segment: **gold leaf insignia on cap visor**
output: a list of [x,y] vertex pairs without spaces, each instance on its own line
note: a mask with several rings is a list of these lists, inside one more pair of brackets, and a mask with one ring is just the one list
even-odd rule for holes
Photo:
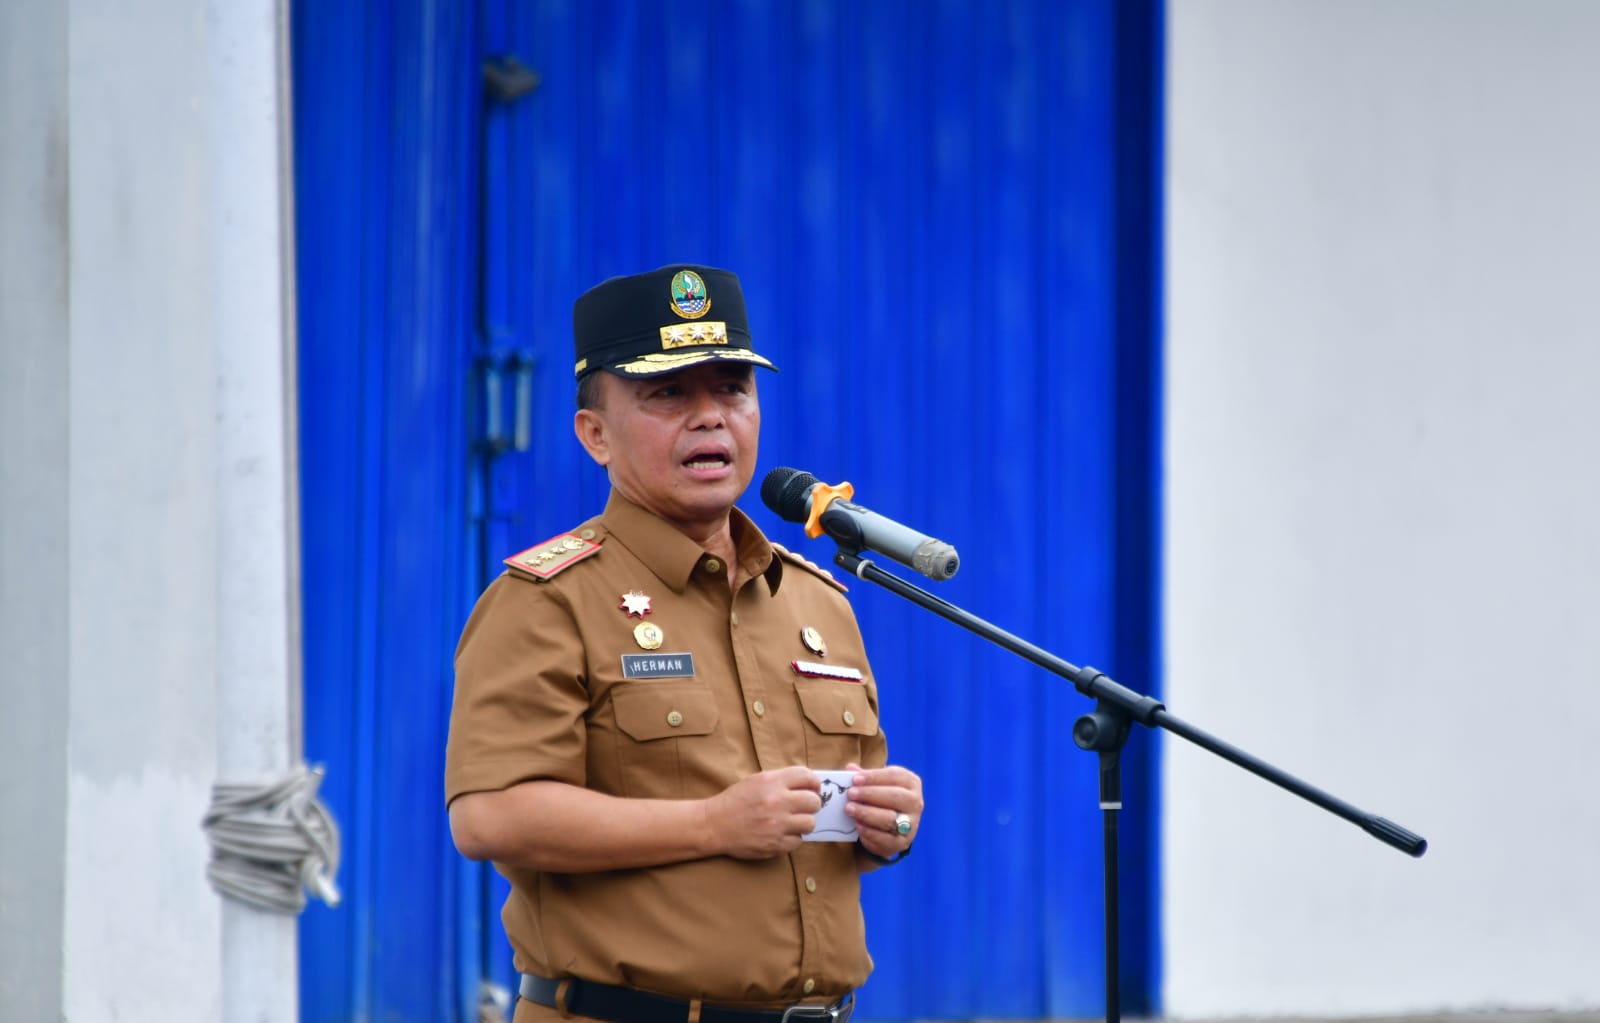
[[615,372],[642,375],[666,373],[707,361],[743,361],[770,368],[772,362],[748,349],[733,347],[709,351],[695,351],[671,353],[647,353],[632,361],[612,367]]

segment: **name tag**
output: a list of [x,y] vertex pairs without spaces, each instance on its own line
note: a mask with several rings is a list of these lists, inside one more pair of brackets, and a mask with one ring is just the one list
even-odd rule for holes
[[861,682],[864,677],[860,670],[847,667],[797,660],[790,663],[794,671],[802,676]]
[[639,679],[681,677],[693,677],[695,673],[692,653],[678,653],[626,654],[621,655],[623,674],[625,679]]

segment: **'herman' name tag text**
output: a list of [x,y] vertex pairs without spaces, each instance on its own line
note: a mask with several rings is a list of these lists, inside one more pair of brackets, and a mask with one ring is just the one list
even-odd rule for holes
[[692,652],[677,653],[623,654],[622,659],[623,676],[627,679],[638,679],[680,677],[694,677],[695,671]]

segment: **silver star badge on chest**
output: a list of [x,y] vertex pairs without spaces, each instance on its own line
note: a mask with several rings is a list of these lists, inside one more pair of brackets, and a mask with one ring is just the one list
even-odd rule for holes
[[635,590],[622,595],[619,609],[623,610],[628,616],[641,618],[651,612],[651,598],[642,592]]

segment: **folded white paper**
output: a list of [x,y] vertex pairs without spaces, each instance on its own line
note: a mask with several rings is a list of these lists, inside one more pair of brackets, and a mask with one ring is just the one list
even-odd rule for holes
[[851,785],[855,772],[847,770],[824,770],[816,772],[821,780],[822,806],[816,816],[816,825],[813,831],[803,836],[806,841],[827,841],[854,842],[858,836],[855,819],[845,813],[846,794]]

